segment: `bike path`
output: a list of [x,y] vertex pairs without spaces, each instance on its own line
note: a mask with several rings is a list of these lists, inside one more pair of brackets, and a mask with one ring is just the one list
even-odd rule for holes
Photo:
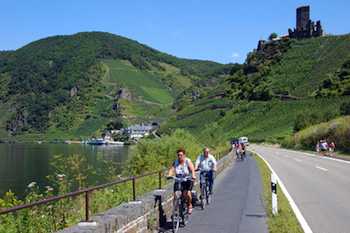
[[245,161],[237,161],[216,178],[214,188],[214,195],[211,204],[202,211],[199,206],[195,208],[186,226],[179,230],[180,233],[198,232],[203,233],[267,233],[266,215],[262,200],[262,189],[261,178],[255,160],[248,155]]

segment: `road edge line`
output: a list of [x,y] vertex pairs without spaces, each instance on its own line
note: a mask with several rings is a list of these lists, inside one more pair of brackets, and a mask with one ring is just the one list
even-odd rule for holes
[[305,233],[313,233],[313,232],[308,224],[305,219],[295,202],[287,190],[285,186],[277,174],[273,169],[269,163],[257,152],[253,150],[252,152],[259,156],[265,163],[267,165],[271,172],[275,174],[277,178],[278,183],[287,199],[292,209],[298,220],[298,221],[302,228],[304,232]]

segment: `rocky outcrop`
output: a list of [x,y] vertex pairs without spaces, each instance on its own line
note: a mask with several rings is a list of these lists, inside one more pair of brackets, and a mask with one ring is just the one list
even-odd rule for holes
[[120,88],[117,93],[117,98],[121,99],[125,99],[131,101],[132,99],[132,95],[130,91],[126,88]]

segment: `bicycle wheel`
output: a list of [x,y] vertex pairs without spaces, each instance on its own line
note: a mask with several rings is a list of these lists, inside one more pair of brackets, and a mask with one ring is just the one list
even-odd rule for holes
[[172,217],[172,221],[173,233],[177,233],[179,229],[180,225],[180,218],[181,220],[180,213],[180,200],[176,200],[174,203]]
[[206,204],[209,205],[210,203],[210,196],[208,180],[206,182],[205,192]]
[[201,194],[200,198],[201,208],[203,211],[205,208],[205,201],[204,201],[206,196],[205,193],[205,186],[203,183],[201,186]]
[[186,217],[187,215],[186,213],[186,209],[185,204],[186,206],[186,200],[183,199],[180,204],[179,206],[180,206],[179,212],[182,222],[183,226],[186,226],[186,219],[187,221]]

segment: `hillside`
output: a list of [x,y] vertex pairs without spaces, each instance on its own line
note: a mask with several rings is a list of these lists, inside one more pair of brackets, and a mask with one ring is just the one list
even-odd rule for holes
[[[300,119],[306,119],[311,123],[318,123],[330,120],[340,115],[340,106],[344,103],[350,102],[350,96],[348,91],[350,78],[348,70],[350,57],[350,35],[343,36],[331,36],[301,40],[284,40],[271,42],[263,51],[253,51],[247,55],[247,59],[242,68],[235,70],[223,80],[199,99],[194,101],[188,101],[180,107],[175,115],[162,125],[162,130],[166,132],[176,128],[186,128],[207,142],[214,145],[221,140],[229,140],[234,137],[246,135],[255,141],[264,141],[281,142],[291,137],[298,128]],[[326,84],[331,77],[331,85]]]
[[314,150],[317,142],[321,139],[327,139],[330,141],[336,142],[337,150],[343,151],[349,153],[350,151],[350,143],[348,138],[350,134],[350,116],[346,116],[344,117],[340,117],[324,123],[314,125],[303,130],[294,135],[295,136],[286,142],[286,146],[305,149]]
[[15,51],[0,52],[0,109],[2,113],[0,119],[0,139],[11,135],[19,138],[28,136],[32,138],[44,136],[50,138],[76,138],[85,137],[97,134],[106,128],[113,128],[132,123],[153,120],[162,121],[170,113],[173,99],[184,90],[207,80],[220,80],[219,76],[228,71],[231,66],[208,61],[181,59],[158,51],[135,41],[108,33],[100,32],[86,32],[67,36],[55,36],[33,42]]

